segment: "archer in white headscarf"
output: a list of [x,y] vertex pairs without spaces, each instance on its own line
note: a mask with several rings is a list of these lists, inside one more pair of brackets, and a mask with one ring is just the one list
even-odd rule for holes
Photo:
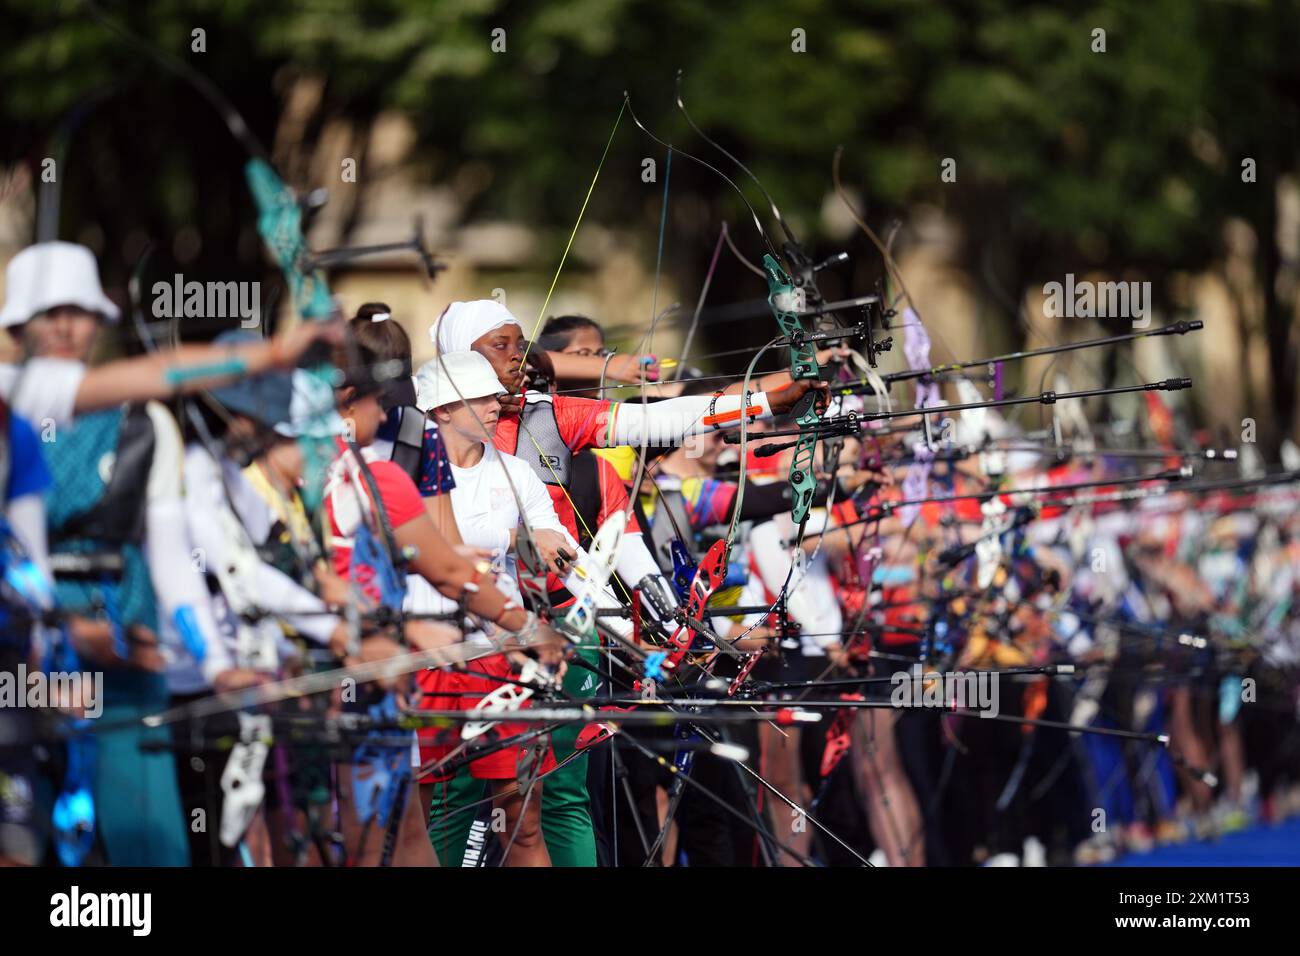
[[[577,524],[580,518],[568,493],[573,456],[585,448],[683,444],[687,436],[736,427],[744,414],[752,421],[787,413],[809,390],[826,386],[803,380],[770,392],[752,392],[745,403],[740,395],[688,396],[647,404],[528,392],[521,403],[502,396],[502,411],[492,442],[498,450],[525,460],[546,486],[561,520],[575,540],[583,540]],[[486,358],[504,388],[513,393],[519,391],[528,347],[521,324],[504,306],[492,299],[451,303],[430,330],[430,337],[442,356],[471,349]],[[660,568],[633,523],[620,551],[617,573],[626,581],[642,582],[643,595],[666,587]],[[663,610],[653,607],[650,612],[657,616]],[[589,536],[597,529],[584,526]]]
[[450,303],[430,330],[430,336],[439,354],[472,350],[475,341],[487,333],[506,325],[522,326],[518,319],[504,306],[494,299]]

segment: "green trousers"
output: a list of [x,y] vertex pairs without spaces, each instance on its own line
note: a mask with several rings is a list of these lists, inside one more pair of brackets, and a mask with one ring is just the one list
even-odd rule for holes
[[[596,847],[587,788],[587,758],[584,754],[547,776],[542,785],[542,831],[552,863],[556,867],[595,867]],[[448,782],[437,786],[429,814],[429,834],[442,867],[461,867],[475,814],[469,805],[488,797],[488,782],[472,778],[468,767],[464,767]],[[574,699],[586,699],[596,695],[601,678],[591,670],[572,664],[567,670],[563,683],[564,692]],[[551,742],[557,764],[574,752],[576,739],[584,725],[572,723],[552,733]],[[582,660],[594,667],[599,661],[599,649],[583,647],[578,652]]]

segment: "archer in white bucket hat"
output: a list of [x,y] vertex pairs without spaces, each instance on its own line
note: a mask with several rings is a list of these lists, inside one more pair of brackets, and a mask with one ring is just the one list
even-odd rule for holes
[[178,349],[159,349],[156,354],[116,360],[94,369],[86,365],[103,321],[118,323],[121,311],[103,292],[94,255],[85,246],[55,241],[30,245],[11,260],[6,269],[3,304],[0,308],[0,326],[21,337],[25,357],[20,364],[0,363],[0,394],[13,411],[31,420],[71,421],[77,414],[207,389],[274,369],[291,371],[309,346],[334,327],[326,323],[305,323],[253,342],[215,346],[188,344]]
[[102,291],[95,255],[85,246],[59,241],[51,241],[28,246],[7,263],[4,306],[0,311],[0,327],[8,328],[24,324],[37,315],[59,306],[73,306],[117,323],[121,311]]
[[416,406],[423,412],[461,401],[507,394],[507,390],[502,387],[492,366],[484,356],[474,351],[456,351],[443,354],[423,364],[416,374]]

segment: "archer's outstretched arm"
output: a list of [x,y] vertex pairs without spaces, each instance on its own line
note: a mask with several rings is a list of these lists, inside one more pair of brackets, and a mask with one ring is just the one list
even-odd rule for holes
[[414,557],[410,563],[411,570],[425,578],[441,593],[454,600],[460,600],[468,590],[472,592],[466,604],[471,612],[510,631],[517,631],[528,623],[528,612],[516,605],[507,610],[507,597],[494,586],[489,575],[479,575],[474,566],[451,547],[425,511],[394,529],[394,536],[401,549],[413,549]]
[[580,355],[561,352],[547,351],[557,379],[562,383],[577,382],[584,383],[617,382],[634,384],[640,382],[643,372],[650,383],[658,380],[658,365],[648,355],[644,365],[639,356],[632,354],[614,355],[607,358],[597,355]]
[[113,407],[125,402],[140,402],[222,385],[234,380],[276,369],[289,370],[295,367],[309,347],[319,339],[331,341],[338,337],[341,327],[333,323],[303,322],[264,341],[233,346],[183,345],[144,356],[120,360],[87,370],[76,392],[74,410],[78,413]]
[[800,379],[772,392],[752,392],[747,406],[742,410],[741,396],[685,396],[647,405],[634,401],[611,403],[608,410],[602,445],[606,447],[621,445],[639,446],[647,436],[649,444],[666,444],[687,436],[738,425],[743,415],[750,420],[765,420],[788,413],[810,391],[828,392],[825,383]]

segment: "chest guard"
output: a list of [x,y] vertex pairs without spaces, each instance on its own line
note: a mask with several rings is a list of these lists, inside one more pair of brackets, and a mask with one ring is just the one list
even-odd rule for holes
[[527,462],[545,485],[569,487],[572,468],[572,452],[561,436],[552,401],[545,399],[538,401],[526,402],[521,411],[515,455]]
[[401,408],[397,432],[393,444],[392,461],[400,466],[418,485],[421,476],[423,443],[425,420],[423,413],[413,406],[405,406]]

